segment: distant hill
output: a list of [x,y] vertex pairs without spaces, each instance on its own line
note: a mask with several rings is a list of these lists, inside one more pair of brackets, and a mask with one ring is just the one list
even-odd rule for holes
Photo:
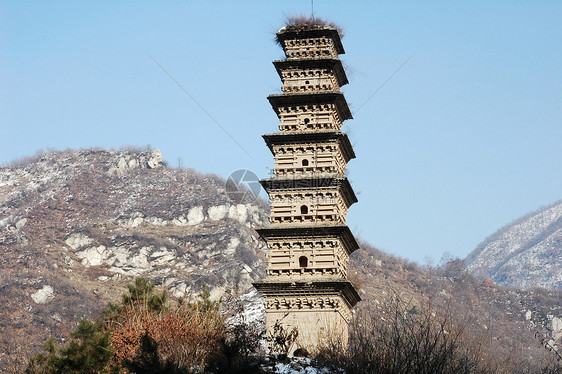
[[[237,187],[214,175],[204,175],[196,171],[166,167],[158,150],[80,150],[41,154],[0,167],[0,321],[0,371],[38,351],[45,338],[51,336],[63,342],[79,319],[96,317],[107,302],[117,301],[127,285],[140,275],[147,278],[177,297],[193,298],[206,284],[214,298],[239,297],[254,308],[253,317],[263,319],[263,307],[251,283],[265,275],[267,250],[254,229],[267,221],[269,207],[265,201],[255,199],[251,194],[235,193]],[[535,330],[554,344],[562,344],[562,292],[541,290],[520,291],[503,289],[492,282],[477,280],[464,270],[460,261],[454,261],[440,268],[423,268],[362,243],[361,248],[351,256],[349,274],[364,301],[358,305],[357,313],[381,302],[398,297],[412,305],[448,305],[446,310],[436,312],[450,313],[468,326],[490,350],[501,351],[506,357],[516,348],[519,355],[536,358],[547,354],[535,337]]]
[[465,262],[470,272],[481,278],[489,278],[500,284],[511,287],[523,288],[540,287],[562,290],[562,200],[528,214],[503,227],[490,236],[468,255]]

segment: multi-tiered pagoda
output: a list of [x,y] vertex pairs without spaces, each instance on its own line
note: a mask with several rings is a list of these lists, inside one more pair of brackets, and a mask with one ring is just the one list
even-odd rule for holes
[[347,339],[347,331],[353,306],[361,299],[347,277],[347,267],[350,254],[359,247],[346,222],[346,215],[350,206],[357,201],[355,194],[345,175],[346,165],[355,155],[347,135],[341,132],[343,121],[353,118],[340,87],[348,83],[342,63],[337,56],[344,53],[338,29],[327,25],[311,25],[306,27],[285,27],[276,34],[287,58],[273,63],[283,83],[282,94],[272,94],[268,98],[280,121],[279,132],[263,136],[275,159],[274,177],[260,181],[271,199],[270,224],[257,230],[266,243],[269,251],[267,277],[254,285],[265,298],[267,336],[271,337],[279,333],[279,325],[285,333],[297,331],[298,335],[287,353],[292,356],[297,349],[307,352],[314,351],[319,342],[328,338],[337,339],[345,346]]

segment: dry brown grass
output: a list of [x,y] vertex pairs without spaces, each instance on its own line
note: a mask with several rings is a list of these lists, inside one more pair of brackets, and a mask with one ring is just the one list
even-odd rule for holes
[[[434,306],[429,302],[422,304],[405,301],[395,295],[391,300],[377,304],[372,304],[357,315],[350,327],[350,337],[349,346],[347,350],[336,344],[323,347],[320,354],[321,360],[337,367],[343,368],[347,374],[362,373],[461,373],[502,373],[498,364],[488,356],[483,346],[471,338],[467,330],[468,323],[456,321],[445,305]],[[439,309],[440,315],[434,312]]]
[[180,367],[192,368],[197,367],[204,367],[212,354],[217,351],[220,339],[224,336],[225,328],[218,307],[206,310],[196,306],[181,306],[172,311],[156,311],[144,308],[132,307],[125,307],[116,320],[110,321],[111,331],[111,343],[115,350],[114,361],[120,366],[123,362],[132,361],[141,353],[141,345],[143,336],[150,336],[158,345],[158,355]]
[[301,15],[296,16],[289,16],[285,18],[284,31],[304,31],[329,28],[337,30],[341,39],[345,36],[342,28],[336,24],[332,22],[326,21],[325,19],[317,17]]

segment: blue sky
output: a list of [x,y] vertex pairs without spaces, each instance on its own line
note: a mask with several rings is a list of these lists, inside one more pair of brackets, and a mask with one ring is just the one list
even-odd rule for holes
[[[357,236],[390,253],[423,263],[429,257],[437,263],[445,251],[462,258],[493,231],[527,212],[562,198],[562,3],[553,1],[438,1],[314,1],[314,15],[339,23],[345,30],[343,59],[351,82],[343,89],[355,117],[345,125],[358,157],[349,163],[349,177],[360,199],[348,214],[348,223]],[[268,94],[280,92],[281,83],[270,61],[283,58],[283,52],[272,40],[286,15],[311,14],[310,0],[268,1],[0,1],[0,165],[40,150],[91,147],[118,148],[124,145],[149,145],[160,150],[172,166],[181,165],[225,177],[243,167],[265,178],[274,161],[260,135],[276,131],[278,121],[266,98]],[[183,92],[152,58],[168,71],[188,93]],[[380,90],[376,91],[405,61],[409,60]]]

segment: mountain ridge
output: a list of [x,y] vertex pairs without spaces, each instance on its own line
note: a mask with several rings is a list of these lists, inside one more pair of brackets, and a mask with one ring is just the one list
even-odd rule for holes
[[475,275],[482,278],[487,277],[502,285],[522,288],[541,287],[556,289],[562,289],[562,199],[549,205],[542,207],[523,216],[504,226],[488,237],[473,250],[465,259],[468,269]]

